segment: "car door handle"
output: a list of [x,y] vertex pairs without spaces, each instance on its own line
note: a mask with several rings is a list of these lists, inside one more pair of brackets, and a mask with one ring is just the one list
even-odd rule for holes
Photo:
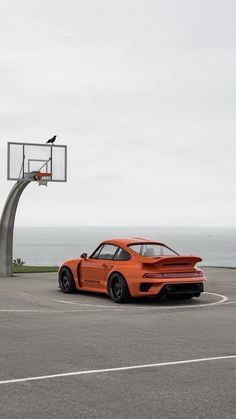
[[112,268],[112,266],[111,265],[107,265],[105,262],[102,266],[102,267],[107,268]]

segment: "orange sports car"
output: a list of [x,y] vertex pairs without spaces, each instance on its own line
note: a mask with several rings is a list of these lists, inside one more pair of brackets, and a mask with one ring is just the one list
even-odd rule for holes
[[186,298],[199,297],[204,290],[204,283],[206,280],[202,271],[194,265],[202,260],[200,257],[192,256],[181,256],[165,244],[144,239],[136,238],[123,238],[117,239],[107,240],[101,243],[89,257],[86,253],[83,253],[80,258],[68,260],[63,263],[59,270],[59,285],[62,291],[66,293],[72,293],[78,291],[88,291],[106,293],[117,303],[125,303],[132,297],[157,296],[169,296],[179,298]]

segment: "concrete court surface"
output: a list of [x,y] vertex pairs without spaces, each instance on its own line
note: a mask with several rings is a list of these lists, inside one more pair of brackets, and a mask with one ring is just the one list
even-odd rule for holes
[[0,278],[0,322],[1,326],[0,411],[0,418],[187,418],[205,418],[224,419],[236,417],[236,269],[205,268],[207,279],[206,292],[200,298],[189,301],[172,301],[137,300],[125,305],[114,304],[107,296],[85,293],[66,295],[57,289],[57,274],[20,274],[10,278]]

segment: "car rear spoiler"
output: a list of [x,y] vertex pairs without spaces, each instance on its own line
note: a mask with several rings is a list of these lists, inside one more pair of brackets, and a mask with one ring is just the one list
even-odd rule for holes
[[181,266],[181,265],[186,266],[190,266],[194,267],[196,263],[200,262],[203,260],[199,257],[195,256],[169,256],[157,258],[149,257],[145,257],[141,256],[140,258],[142,263],[145,264],[151,264],[156,266],[157,267],[164,267],[164,266],[168,267]]

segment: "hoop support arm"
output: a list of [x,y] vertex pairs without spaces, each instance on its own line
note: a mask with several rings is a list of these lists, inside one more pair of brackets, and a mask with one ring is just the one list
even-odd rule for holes
[[15,217],[19,200],[22,193],[28,184],[31,183],[31,180],[20,179],[22,180],[17,181],[10,192],[6,202],[3,210],[2,215],[0,222],[0,277],[7,276],[12,276],[12,266],[13,244],[13,238]]

